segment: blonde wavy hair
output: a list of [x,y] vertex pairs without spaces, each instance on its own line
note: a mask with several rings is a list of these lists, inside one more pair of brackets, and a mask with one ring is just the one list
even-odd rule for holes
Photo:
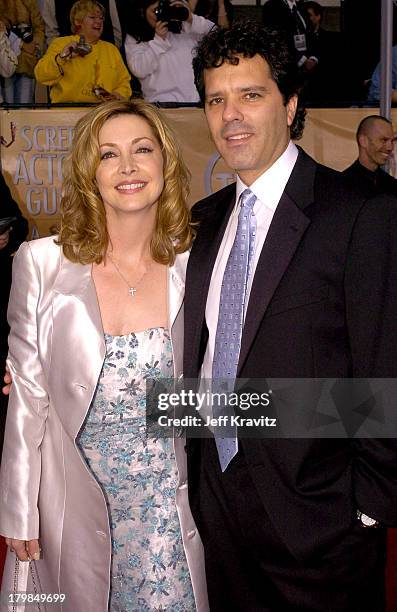
[[95,176],[100,161],[99,132],[106,121],[119,115],[130,115],[142,117],[151,128],[160,145],[164,162],[164,187],[158,202],[156,223],[151,243],[151,254],[154,260],[163,264],[172,264],[177,253],[183,252],[189,248],[194,237],[194,230],[186,200],[188,195],[190,174],[182,159],[181,152],[174,135],[157,108],[139,99],[131,101],[114,101],[105,103],[91,110],[79,120],[76,126],[73,144],[63,185],[60,228],[57,244],[61,245],[66,258],[73,262],[82,264],[99,263],[104,259],[109,243],[104,203],[98,191]]
[[74,3],[71,9],[70,14],[71,29],[72,33],[76,33],[76,23],[81,22],[84,17],[88,15],[94,11],[99,9],[101,12],[103,17],[105,17],[105,9],[103,5],[95,0],[79,0]]

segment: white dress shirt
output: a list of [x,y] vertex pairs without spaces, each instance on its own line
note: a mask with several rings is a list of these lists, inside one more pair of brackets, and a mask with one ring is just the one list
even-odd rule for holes
[[[291,141],[284,152],[269,169],[258,178],[249,188],[257,197],[253,210],[257,223],[254,251],[251,269],[251,274],[248,280],[247,289],[246,305],[248,305],[252,283],[257,264],[274,214],[298,156],[298,149]],[[218,253],[213,270],[206,305],[205,318],[209,333],[209,337],[201,371],[201,379],[211,380],[212,376],[212,366],[217,325],[222,281],[228,258],[236,235],[239,212],[239,199],[241,194],[247,187],[237,176],[236,191],[236,202],[225,231]]]

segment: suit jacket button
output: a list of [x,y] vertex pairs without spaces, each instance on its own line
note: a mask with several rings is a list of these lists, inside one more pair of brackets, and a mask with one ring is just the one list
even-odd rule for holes
[[194,537],[196,534],[196,530],[191,530],[187,533],[187,537],[190,539],[194,538]]

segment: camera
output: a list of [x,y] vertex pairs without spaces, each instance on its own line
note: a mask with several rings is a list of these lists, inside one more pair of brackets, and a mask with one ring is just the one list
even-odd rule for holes
[[92,47],[90,44],[86,43],[84,35],[80,35],[80,37],[77,46],[73,48],[73,52],[81,56],[83,56],[87,55],[92,51]]
[[171,5],[169,0],[159,0],[159,4],[155,12],[158,21],[167,22],[168,26],[168,30],[173,33],[180,33],[182,28],[182,22],[187,20],[189,16],[189,10],[187,7],[179,5]]
[[32,27],[30,24],[26,23],[21,23],[14,25],[11,27],[11,31],[20,38],[23,42],[28,43],[32,42],[33,38],[33,32]]

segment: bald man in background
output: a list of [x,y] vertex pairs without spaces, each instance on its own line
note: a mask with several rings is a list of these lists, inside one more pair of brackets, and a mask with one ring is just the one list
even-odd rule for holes
[[363,119],[360,123],[357,130],[356,136],[359,152],[358,159],[342,173],[350,180],[355,188],[366,192],[367,195],[373,195],[383,193],[390,193],[397,197],[397,180],[382,169],[381,166],[387,163],[393,151],[393,146],[394,136],[392,123],[384,117],[376,115],[372,115]]

